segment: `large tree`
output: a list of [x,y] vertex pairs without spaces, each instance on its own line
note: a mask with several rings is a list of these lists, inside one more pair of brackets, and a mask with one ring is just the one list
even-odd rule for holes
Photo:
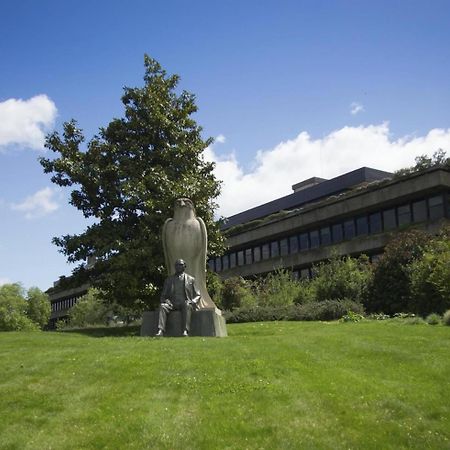
[[[214,201],[220,193],[220,183],[213,174],[214,165],[204,160],[203,151],[213,140],[201,137],[201,129],[192,117],[197,110],[194,95],[185,91],[177,92],[179,75],[168,75],[155,60],[145,55],[144,87],[124,88],[122,100],[125,109],[123,118],[114,119],[83,147],[84,137],[75,120],[64,123],[62,137],[57,131],[47,136],[46,147],[56,153],[56,157],[39,159],[45,172],[53,174],[51,180],[58,185],[72,188],[70,203],[82,212],[86,218],[93,218],[95,222],[80,234],[57,237],[52,240],[69,261],[79,263],[73,278],[78,283],[89,280],[92,285],[101,289],[109,300],[125,305],[139,303],[149,305],[154,302],[165,274],[163,252],[161,242],[161,230],[165,220],[172,215],[175,198],[188,197],[194,202],[198,214],[205,221],[209,236],[208,251],[210,255],[222,252],[223,241],[213,216],[216,205]],[[91,269],[84,263],[90,257],[96,257],[96,263]]]

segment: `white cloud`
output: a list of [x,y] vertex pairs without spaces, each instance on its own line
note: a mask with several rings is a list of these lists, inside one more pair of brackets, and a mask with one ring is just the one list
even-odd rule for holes
[[28,219],[31,219],[45,216],[57,210],[60,207],[54,199],[55,191],[48,187],[38,191],[34,194],[28,197],[22,202],[18,204],[14,204],[10,207],[13,209],[25,213],[25,217]]
[[0,277],[0,286],[1,286],[5,284],[10,284],[12,283],[10,279],[4,277]]
[[35,149],[42,149],[44,145],[45,133],[53,126],[57,113],[57,109],[53,101],[49,99],[46,95],[39,95],[26,100],[12,98],[0,103],[0,148],[10,145],[20,145]]
[[226,142],[226,139],[224,135],[222,134],[220,134],[216,137],[215,142],[222,144]]
[[219,199],[219,214],[225,216],[231,215],[291,193],[291,185],[314,176],[331,178],[364,166],[389,171],[393,171],[413,165],[416,156],[424,154],[431,156],[439,147],[450,152],[450,129],[433,129],[424,136],[404,137],[394,140],[390,134],[388,124],[353,127],[348,126],[333,132],[321,139],[314,139],[306,132],[302,132],[295,138],[281,143],[269,150],[257,152],[252,170],[245,173],[234,152],[225,156],[217,156],[213,146],[205,150],[205,159],[216,162],[215,174],[218,179],[223,180],[222,193]]
[[350,113],[353,115],[355,115],[359,113],[360,112],[364,112],[365,110],[363,105],[357,102],[352,102],[350,106]]

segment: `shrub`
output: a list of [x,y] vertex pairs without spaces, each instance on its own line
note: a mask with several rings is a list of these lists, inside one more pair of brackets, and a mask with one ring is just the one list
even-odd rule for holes
[[330,300],[326,300],[319,302],[313,302],[302,305],[300,308],[301,313],[300,320],[310,320],[331,321],[340,319],[350,311],[359,314],[363,314],[364,312],[363,306],[359,303],[349,299],[334,299]]
[[271,307],[292,305],[297,298],[301,289],[300,283],[292,278],[292,273],[286,270],[280,269],[267,275],[265,278],[261,278],[254,282],[253,287],[258,305]]
[[354,313],[353,311],[347,311],[349,312],[340,319],[343,322],[359,322],[365,319],[365,317],[361,314]]
[[370,283],[368,297],[365,303],[366,309],[370,312],[383,312],[391,315],[398,312],[408,311],[411,306],[411,292],[410,269],[411,264],[422,256],[425,245],[429,238],[427,234],[420,231],[414,230],[397,234],[387,245],[384,253],[374,268],[373,278]]
[[317,265],[313,269],[312,287],[315,294],[316,301],[321,301],[335,299],[348,298],[358,302],[362,302],[366,299],[367,289],[372,273],[368,258],[364,254],[357,259],[347,256],[339,258],[335,252],[328,261]]
[[[68,327],[80,327],[80,328],[96,324],[105,324],[107,321],[109,308],[100,298],[100,293],[96,288],[91,288],[84,296],[80,298],[74,306],[69,310],[69,320],[67,324]],[[60,326],[64,328],[63,324]]]
[[224,287],[222,280],[218,274],[208,269],[206,275],[207,286],[207,290],[211,298],[214,302],[219,308],[223,308],[222,301],[222,294]]
[[37,324],[41,329],[45,327],[49,320],[51,312],[51,305],[47,294],[46,294],[36,287],[33,287],[28,290],[27,297],[27,308],[26,312],[29,319]]
[[450,310],[447,310],[444,314],[442,320],[444,325],[450,326]]
[[232,310],[241,307],[250,307],[256,304],[256,301],[251,289],[251,283],[241,277],[232,277],[225,280],[223,284],[222,297],[221,305],[226,310]]
[[437,325],[441,323],[441,317],[439,314],[433,313],[427,316],[425,320],[429,325]]
[[7,284],[0,286],[0,331],[28,331],[37,330],[38,326],[26,315],[27,311],[27,303],[24,297],[24,289],[18,284]]

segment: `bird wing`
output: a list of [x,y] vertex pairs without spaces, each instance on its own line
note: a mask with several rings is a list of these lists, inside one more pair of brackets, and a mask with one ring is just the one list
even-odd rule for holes
[[169,254],[168,249],[168,239],[167,232],[168,224],[174,219],[170,218],[165,221],[165,222],[163,226],[162,233],[162,241],[165,260],[166,269],[168,274],[170,275],[171,273],[171,263]]
[[202,282],[205,287],[206,285],[206,268],[207,246],[208,245],[207,238],[207,232],[205,224],[202,218],[198,217],[197,218],[200,224],[201,236],[202,243],[200,256],[201,266],[201,272],[202,280],[198,280]]

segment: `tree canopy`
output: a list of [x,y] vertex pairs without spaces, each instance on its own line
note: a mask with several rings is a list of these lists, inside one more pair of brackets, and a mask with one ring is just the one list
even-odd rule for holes
[[[114,119],[84,146],[85,136],[75,120],[64,123],[62,136],[57,131],[47,136],[46,147],[57,155],[53,158],[40,158],[45,173],[52,174],[51,180],[58,185],[71,188],[71,204],[81,211],[86,218],[92,218],[94,223],[80,234],[55,237],[53,241],[70,262],[79,262],[73,278],[78,283],[89,280],[92,285],[102,290],[109,300],[128,305],[138,303],[151,305],[165,276],[164,261],[161,239],[161,230],[165,220],[172,216],[174,201],[180,197],[189,197],[194,203],[198,214],[206,223],[209,239],[208,254],[220,254],[223,248],[223,241],[213,215],[216,205],[214,201],[220,193],[220,183],[213,174],[214,164],[203,159],[203,151],[213,140],[201,137],[202,129],[191,116],[197,111],[194,94],[184,91],[177,93],[179,75],[168,75],[158,62],[145,54],[144,87],[125,87],[122,102],[124,106],[124,118]],[[96,262],[93,267],[88,267],[85,260],[95,256]]]

